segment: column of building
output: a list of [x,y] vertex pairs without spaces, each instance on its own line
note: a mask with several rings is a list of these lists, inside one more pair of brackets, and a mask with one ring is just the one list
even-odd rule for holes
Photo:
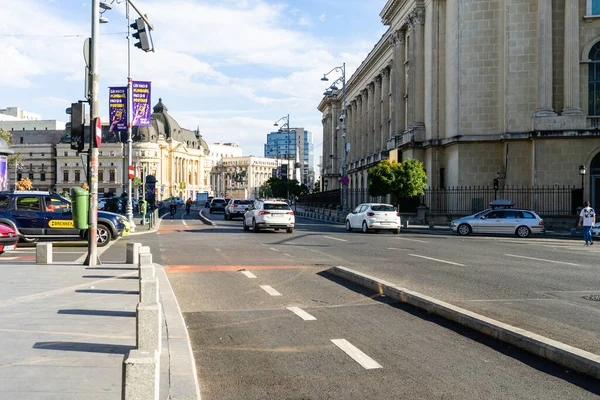
[[365,158],[368,153],[368,129],[369,125],[368,121],[369,95],[368,87],[362,90],[362,115],[361,140],[362,144],[360,154],[361,152],[361,158]]
[[346,125],[346,143],[350,143],[350,151],[346,153],[346,157],[347,165],[349,165],[351,161],[351,153],[353,150],[353,140],[352,131],[354,127],[353,119],[353,115],[352,102],[348,102],[346,106],[347,110],[347,114],[344,122]]
[[371,81],[367,86],[367,93],[368,99],[366,113],[367,120],[365,132],[366,132],[366,137],[365,156],[370,157],[373,153],[373,137],[374,115],[373,111],[374,97],[374,86]]
[[413,101],[413,118],[411,126],[416,127],[424,127],[425,115],[425,101],[424,103],[425,87],[424,81],[425,75],[425,67],[424,63],[425,41],[424,33],[425,11],[423,8],[418,8],[413,11],[410,19],[413,31],[413,43],[411,55],[412,85],[409,91],[412,95]]
[[381,112],[381,120],[380,143],[380,150],[387,150],[387,141],[390,135],[389,130],[389,99],[390,77],[390,69],[387,67],[381,71],[381,95],[382,99]]
[[393,48],[393,64],[391,72],[391,102],[392,130],[389,135],[399,135],[405,130],[406,122],[406,114],[404,94],[405,94],[405,43],[406,41],[405,32],[401,30],[396,30],[391,36]]
[[[564,115],[581,115],[583,112],[580,107],[580,103],[579,42],[579,1],[565,1],[565,9],[564,48],[564,107],[562,113]],[[549,5],[545,5],[546,10]]]
[[382,78],[380,74],[375,77],[374,88],[374,129],[373,133],[374,145],[373,153],[377,154],[381,152],[382,149],[381,144],[381,136],[382,116],[381,112],[382,92]]
[[546,116],[555,115],[552,105],[552,91],[553,87],[552,66],[552,0],[538,0],[538,30],[537,34],[538,44],[538,83],[537,106],[536,115]]
[[364,136],[363,113],[363,96],[362,92],[358,97],[357,95],[357,102],[356,106],[357,106],[356,112],[357,116],[355,136],[356,136],[356,144],[355,161],[359,161],[361,158],[362,152],[364,148]]

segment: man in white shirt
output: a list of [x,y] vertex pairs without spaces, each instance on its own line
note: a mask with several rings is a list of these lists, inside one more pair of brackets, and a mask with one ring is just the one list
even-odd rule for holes
[[590,207],[590,203],[587,201],[585,201],[584,206],[580,213],[580,217],[579,221],[578,226],[582,226],[585,243],[585,246],[593,245],[592,237],[590,231],[591,227],[595,225],[596,215],[594,209]]

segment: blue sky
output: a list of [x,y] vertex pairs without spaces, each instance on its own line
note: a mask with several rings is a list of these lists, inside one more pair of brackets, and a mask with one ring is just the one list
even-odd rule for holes
[[[381,24],[379,14],[386,0],[297,0],[281,1],[259,0],[135,0],[135,4],[147,15],[156,28],[152,33],[157,52],[147,53],[132,47],[132,79],[153,81],[152,104],[157,103],[159,96],[182,126],[192,130],[198,127],[207,142],[238,142],[246,155],[262,156],[266,134],[272,130],[274,121],[289,113],[292,127],[301,126],[313,132],[317,165],[321,149],[322,135],[321,116],[316,108],[327,85],[319,80],[324,73],[346,61],[348,78],[388,28]],[[83,41],[90,34],[91,0],[20,0],[3,2],[0,17],[0,54],[4,55],[0,67],[0,108],[14,106],[40,114],[45,119],[67,120],[64,110],[72,102],[84,98],[84,78]],[[100,115],[108,116],[108,87],[126,85],[127,62],[125,2],[113,1],[113,9],[103,14],[111,22],[100,25]]]

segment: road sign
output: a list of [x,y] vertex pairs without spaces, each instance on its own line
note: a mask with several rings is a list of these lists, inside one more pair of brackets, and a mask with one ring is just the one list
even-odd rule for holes
[[349,183],[349,177],[347,176],[343,176],[340,181],[343,184],[341,185],[347,186]]
[[134,169],[133,165],[130,165],[129,168],[128,173],[129,179],[133,179],[134,177]]
[[95,133],[96,147],[100,149],[102,138],[102,128],[101,121],[100,117],[96,117],[95,120]]

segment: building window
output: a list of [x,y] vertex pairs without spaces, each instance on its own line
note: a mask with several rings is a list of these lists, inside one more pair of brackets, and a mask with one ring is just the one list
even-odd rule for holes
[[79,170],[75,170],[75,182],[80,182],[80,172]]
[[586,15],[587,16],[600,16],[600,0],[587,0]]
[[29,180],[33,181],[34,179],[34,175],[33,173],[29,173],[28,176]]
[[66,158],[68,155],[68,151],[64,151],[64,154],[63,154]]
[[33,155],[32,151],[31,153],[30,151],[29,156],[32,157]]
[[104,180],[103,174],[103,170],[99,170],[98,173],[98,180],[99,182],[103,182]]
[[17,181],[20,181],[22,179],[22,175],[21,173],[17,173]]
[[24,142],[24,138],[22,137],[20,137],[20,144],[23,144]]
[[109,172],[109,181],[112,182],[116,182],[116,171],[113,169],[112,168]]
[[64,171],[63,174],[63,182],[68,183],[69,181],[69,171]]
[[40,181],[44,181],[46,180],[45,173],[41,173],[40,176]]
[[600,116],[600,42],[596,42],[590,51],[589,56],[590,62],[588,65],[589,70],[588,75],[588,114],[591,116]]

